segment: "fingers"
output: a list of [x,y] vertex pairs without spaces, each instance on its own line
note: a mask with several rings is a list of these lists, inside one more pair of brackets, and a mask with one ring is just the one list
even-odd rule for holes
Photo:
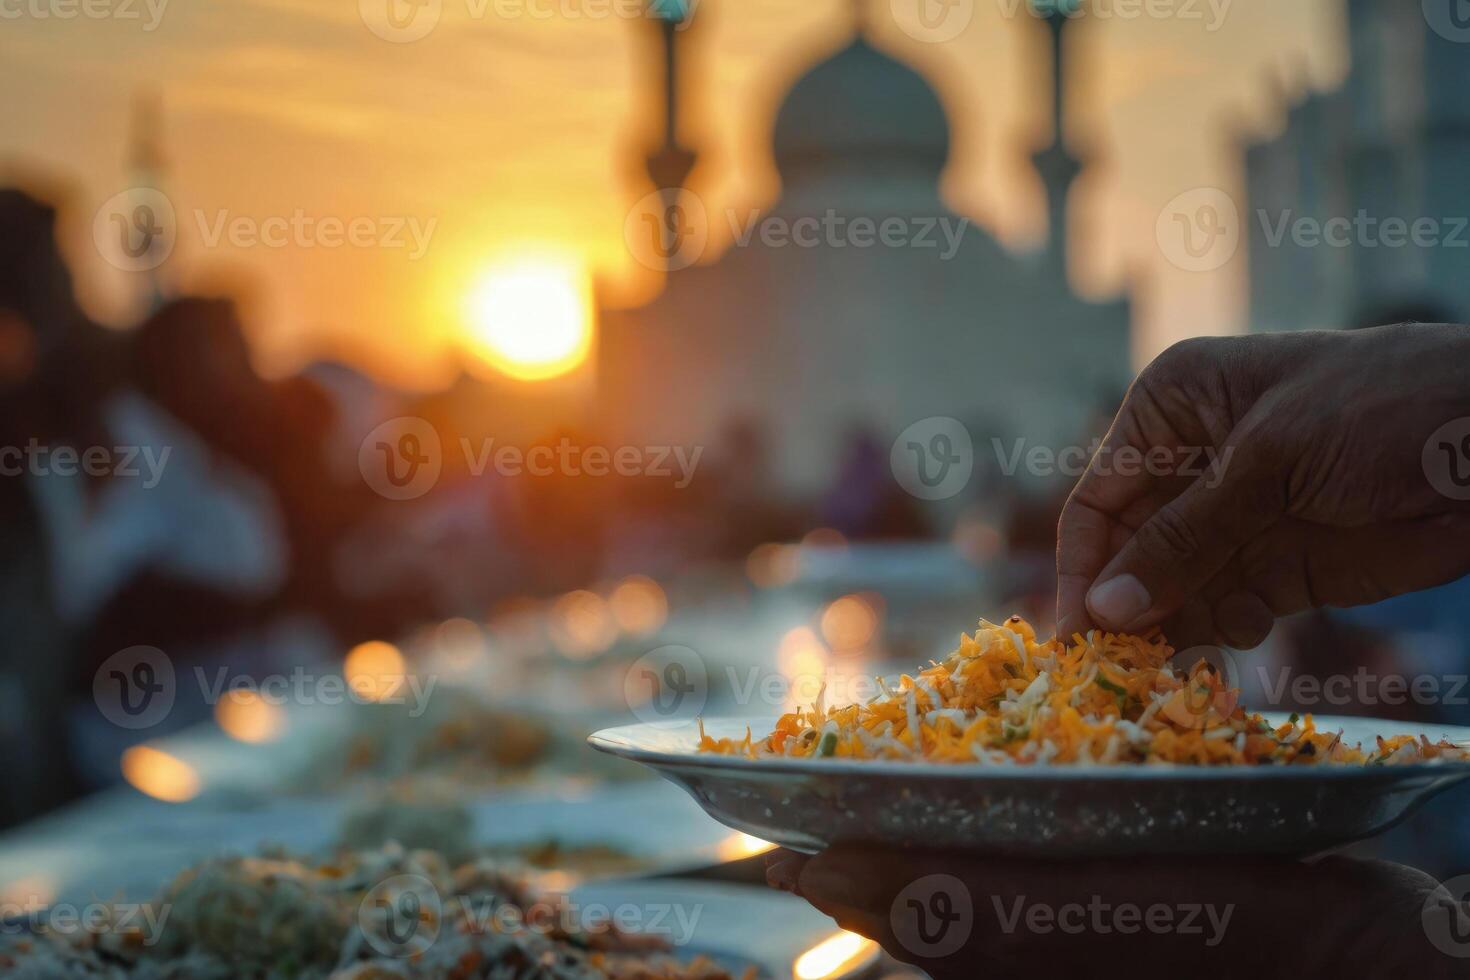
[[806,855],[786,849],[779,849],[770,853],[766,859],[766,879],[769,886],[780,890],[799,894],[799,880],[802,869],[810,858]]
[[[1226,463],[1220,472],[1200,477],[1146,520],[1101,572],[1085,599],[1090,618],[1102,627],[1119,632],[1140,632],[1176,613],[1226,566],[1235,552],[1277,522],[1287,506],[1284,485],[1259,456],[1233,442],[1226,447]],[[1257,612],[1241,603],[1232,611],[1237,615]]]
[[1106,498],[1095,495],[1091,490],[1113,477],[1094,481],[1086,477],[1066,503],[1059,521],[1057,560],[1058,584],[1058,637],[1068,638],[1075,633],[1085,633],[1093,623],[1085,603],[1087,593],[1108,563],[1129,540],[1137,528],[1169,501],[1180,490],[1170,481],[1136,483],[1125,493]]

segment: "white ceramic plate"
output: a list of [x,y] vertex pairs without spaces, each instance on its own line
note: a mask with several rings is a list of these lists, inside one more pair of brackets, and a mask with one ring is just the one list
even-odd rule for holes
[[[1311,854],[1377,834],[1398,822],[1429,797],[1470,776],[1470,763],[1398,766],[1204,767],[990,767],[833,759],[760,760],[696,753],[696,726],[642,725],[604,729],[588,739],[595,748],[647,765],[686,790],[712,817],[733,828],[801,851],[814,852],[839,842],[1055,857],[1142,854]],[[1470,744],[1470,728],[1413,726],[1376,719],[1316,717],[1318,731],[1343,730],[1345,741],[1370,743],[1378,735],[1420,734]],[[715,737],[743,737],[747,726],[756,733],[772,731],[776,718],[705,721],[706,730]]]

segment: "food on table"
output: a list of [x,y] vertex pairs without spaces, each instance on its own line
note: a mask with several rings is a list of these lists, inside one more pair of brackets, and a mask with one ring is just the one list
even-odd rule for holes
[[472,690],[445,687],[436,689],[424,706],[379,703],[350,706],[343,733],[326,741],[290,782],[292,791],[314,795],[324,792],[399,789],[418,795],[461,797],[509,786],[522,786],[571,778],[604,781],[643,778],[643,774],[617,765],[585,745],[586,733],[575,723],[492,704]]
[[1206,659],[1189,666],[1170,662],[1174,652],[1156,630],[1143,637],[1096,632],[1039,643],[1032,627],[1018,616],[998,625],[982,620],[974,636],[962,635],[959,648],[946,660],[891,684],[879,678],[880,694],[864,705],[830,706],[820,693],[813,706],[781,716],[774,731],[762,739],[714,739],[701,730],[700,751],[763,758],[850,758],[1000,765],[1178,764],[1218,765],[1404,764],[1470,760],[1467,747],[1408,736],[1377,740],[1376,746],[1349,745],[1336,733],[1317,730],[1311,715],[1276,726],[1238,706],[1238,694]]
[[730,975],[708,959],[677,956],[660,936],[625,932],[604,919],[588,920],[563,899],[541,897],[501,866],[484,860],[454,866],[437,853],[390,846],[371,851],[346,851],[322,861],[277,854],[212,860],[182,872],[143,912],[117,904],[105,929],[36,930],[36,935],[0,935],[0,971],[13,978],[102,977],[135,980],[403,980],[407,978],[579,980],[726,980]]
[[610,844],[573,844],[550,838],[520,846],[494,846],[487,849],[487,853],[497,860],[503,859],[522,863],[531,869],[583,877],[619,875],[649,870],[653,863],[650,859],[632,854],[621,848]]
[[339,843],[348,850],[371,850],[392,842],[407,848],[433,849],[455,863],[486,856],[499,865],[533,877],[548,871],[559,881],[569,881],[646,871],[656,863],[649,857],[632,854],[608,843],[573,844],[546,837],[521,843],[482,845],[476,842],[474,813],[458,800],[425,799],[396,790],[377,798],[360,801],[344,815]]

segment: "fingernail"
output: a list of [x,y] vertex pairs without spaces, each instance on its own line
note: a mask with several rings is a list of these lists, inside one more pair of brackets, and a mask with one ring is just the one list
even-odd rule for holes
[[1114,628],[1125,627],[1148,611],[1152,604],[1152,597],[1139,579],[1129,573],[1111,579],[1093,588],[1087,596],[1087,607],[1101,624]]
[[766,879],[769,886],[788,892],[796,892],[801,869],[805,862],[801,857],[787,852],[778,852],[781,856],[768,862],[766,870]]

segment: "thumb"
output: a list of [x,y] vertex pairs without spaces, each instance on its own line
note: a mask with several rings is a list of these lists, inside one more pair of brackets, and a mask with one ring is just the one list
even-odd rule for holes
[[1206,585],[1226,565],[1238,549],[1274,524],[1285,510],[1284,480],[1274,477],[1244,453],[1236,461],[1234,447],[1227,447],[1209,472],[1195,479],[1182,493],[1153,513],[1133,534],[1095,580],[1085,599],[1089,614],[1098,625],[1117,632],[1139,632],[1163,621]]

